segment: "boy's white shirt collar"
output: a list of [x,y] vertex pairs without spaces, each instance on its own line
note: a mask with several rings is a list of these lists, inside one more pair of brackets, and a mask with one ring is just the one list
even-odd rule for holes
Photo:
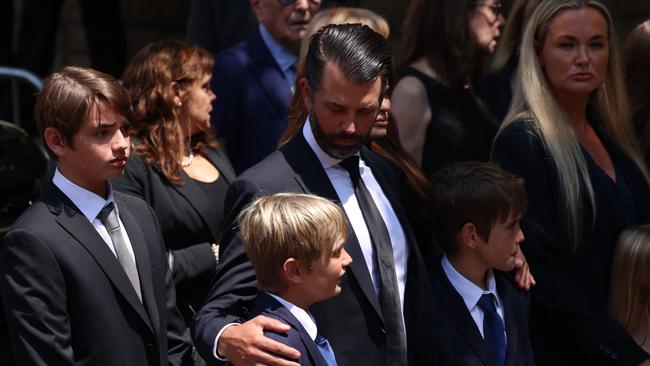
[[317,326],[314,319],[311,314],[307,311],[274,294],[266,292],[271,296],[279,302],[286,308],[290,311],[293,316],[298,320],[306,331],[312,340],[315,340],[317,335]]
[[64,176],[57,167],[52,180],[53,184],[63,192],[91,223],[96,219],[100,211],[110,202],[114,202],[114,208],[119,215],[117,205],[115,202],[112,188],[109,181],[107,182],[108,188],[108,197],[105,199],[90,191],[77,185]]
[[466,305],[469,310],[473,309],[477,304],[483,294],[492,293],[496,301],[496,305],[497,307],[501,306],[499,297],[496,290],[496,283],[493,270],[489,269],[487,280],[487,290],[484,290],[470,281],[457,271],[450,262],[447,256],[445,254],[441,261],[443,270],[452,285],[461,296]]

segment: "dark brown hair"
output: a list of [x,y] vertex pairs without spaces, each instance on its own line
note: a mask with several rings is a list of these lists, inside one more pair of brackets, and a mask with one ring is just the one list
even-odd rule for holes
[[[183,140],[182,128],[186,127],[180,119],[183,110],[174,104],[174,93],[171,87],[172,83],[177,83],[183,97],[187,98],[188,93],[184,93],[212,71],[213,57],[204,49],[182,41],[160,41],[146,46],[138,52],[125,71],[123,84],[127,89],[133,101],[135,115],[131,125],[131,135],[139,140],[139,144],[135,147],[135,152],[143,157],[148,162],[155,165],[168,180],[178,186],[182,185],[180,158],[188,150],[187,141]],[[205,146],[215,149],[219,147],[213,137],[212,129],[208,129],[207,133],[201,134],[192,141],[191,149],[200,153]]]
[[127,92],[112,76],[92,69],[77,67],[66,67],[60,72],[54,73],[45,80],[44,86],[37,97],[34,114],[41,133],[48,127],[53,127],[61,133],[63,140],[70,148],[74,148],[72,140],[82,124],[95,109],[101,104],[109,106],[128,120],[132,117],[131,101]]
[[400,67],[404,67],[421,58],[425,58],[429,65],[436,73],[441,83],[452,89],[462,89],[467,83],[474,84],[482,77],[485,67],[485,52],[480,50],[473,34],[469,27],[469,16],[477,2],[473,0],[413,0],[409,6],[404,24],[402,43],[402,54],[400,60]]
[[431,203],[432,219],[435,235],[438,243],[448,255],[453,255],[459,247],[455,237],[466,223],[472,223],[476,226],[478,235],[484,240],[488,240],[492,228],[498,221],[504,222],[511,216],[523,215],[527,207],[527,197],[525,192],[523,179],[507,173],[494,163],[468,162],[461,162],[442,169],[434,175],[432,183]]
[[626,43],[624,52],[625,80],[632,114],[632,118],[643,156],[647,158],[650,153],[650,74],[647,70],[647,67],[650,62],[650,19],[636,27],[629,36]]

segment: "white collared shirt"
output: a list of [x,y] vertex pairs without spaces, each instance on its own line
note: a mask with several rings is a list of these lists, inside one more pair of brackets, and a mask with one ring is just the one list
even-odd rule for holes
[[269,50],[272,56],[282,71],[290,89],[293,94],[294,88],[294,84],[296,75],[295,68],[291,68],[297,63],[297,55],[288,50],[273,38],[266,28],[262,23],[259,23],[259,30],[262,40]]
[[107,200],[77,185],[61,174],[57,166],[52,180],[53,184],[63,192],[90,222],[112,252],[117,257],[113,243],[108,232],[102,222],[97,216],[102,209],[110,202],[114,202],[114,208],[118,216],[121,234],[125,240],[129,254],[135,263],[135,258],[132,245],[119,215],[118,206],[114,199],[113,192],[109,182],[109,192]]
[[281,303],[284,307],[290,311],[292,315],[296,318],[307,332],[312,341],[316,339],[318,332],[317,326],[315,320],[311,314],[307,311],[276,295],[271,293],[266,293],[271,296],[276,300]]
[[488,290],[484,290],[477,286],[457,271],[450,262],[445,254],[441,260],[443,270],[454,288],[461,296],[480,333],[484,338],[483,327],[484,313],[477,304],[483,294],[493,294],[496,300],[496,311],[501,318],[505,326],[503,304],[497,292],[495,278],[492,269],[489,270],[487,281]]
[[[355,195],[351,179],[347,171],[339,165],[341,160],[333,158],[323,151],[316,141],[308,118],[304,125],[302,132],[307,142],[321,163],[335,190],[341,202],[363,252],[365,262],[369,271],[376,294],[380,293],[380,280],[378,268],[374,259],[374,250],[371,240],[370,235]],[[359,155],[359,165],[361,177],[380,213],[388,231],[392,246],[399,294],[403,315],[405,284],[406,286],[407,266],[409,253],[405,235],[400,223],[390,203],[373,174],[371,170]]]

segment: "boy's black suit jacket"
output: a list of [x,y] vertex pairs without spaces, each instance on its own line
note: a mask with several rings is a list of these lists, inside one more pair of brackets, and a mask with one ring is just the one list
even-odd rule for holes
[[[430,277],[436,300],[434,314],[435,344],[437,351],[437,365],[489,366],[493,365],[483,338],[470,314],[462,297],[455,289],[443,271],[440,260],[435,260],[430,267]],[[504,309],[505,327],[507,337],[506,366],[526,366],[535,364],[528,332],[528,320],[529,308],[528,295],[515,287],[514,281],[505,274],[495,271],[495,277],[498,293],[502,301]]]
[[294,317],[292,313],[279,302],[267,293],[259,292],[255,302],[255,305],[251,312],[251,316],[262,315],[279,320],[286,324],[290,325],[291,329],[286,333],[265,332],[265,336],[297,349],[301,355],[299,362],[301,366],[327,366],[327,363],[321,354],[318,348],[298,319]]

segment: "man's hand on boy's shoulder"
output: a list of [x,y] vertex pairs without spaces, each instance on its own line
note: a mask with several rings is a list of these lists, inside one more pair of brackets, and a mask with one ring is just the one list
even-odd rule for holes
[[521,249],[518,249],[516,256],[516,260],[514,274],[514,279],[517,286],[523,290],[528,291],[532,286],[536,285],[535,279],[531,272],[527,261]]
[[264,316],[258,316],[238,326],[231,326],[224,330],[217,344],[218,354],[224,357],[235,366],[240,366],[257,365],[262,364],[272,366],[299,366],[300,352],[288,346],[268,338],[264,336],[264,331],[271,331],[281,333],[285,333],[290,330],[290,326],[285,324],[278,320],[269,318]]

